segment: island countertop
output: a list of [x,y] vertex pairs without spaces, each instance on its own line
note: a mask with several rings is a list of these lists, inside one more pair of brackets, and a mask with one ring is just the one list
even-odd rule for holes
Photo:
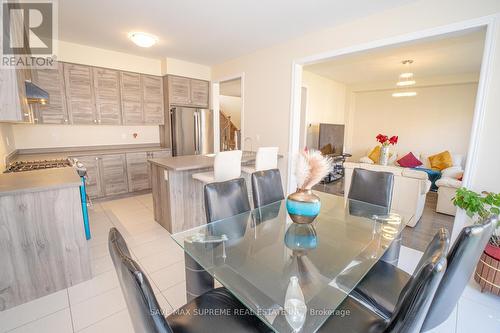
[[51,189],[80,186],[81,182],[81,179],[74,168],[70,167],[65,167],[61,168],[55,168],[30,171],[6,173],[0,174],[0,196],[22,193],[43,191]]
[[[177,171],[185,171],[212,168],[214,164],[214,155],[212,154],[210,155],[193,155],[179,156],[163,158],[149,159],[148,161],[163,168],[170,170]],[[254,152],[249,152],[245,151],[242,155],[242,164],[247,164],[255,161],[256,153]]]

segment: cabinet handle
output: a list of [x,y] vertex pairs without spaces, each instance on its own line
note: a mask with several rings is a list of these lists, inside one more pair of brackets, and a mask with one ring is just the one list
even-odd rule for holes
[[94,123],[97,123],[97,121],[98,120],[94,119]]
[[67,123],[68,121],[67,117],[66,119],[65,117],[64,122]]
[[96,122],[101,123],[101,119],[100,119]]

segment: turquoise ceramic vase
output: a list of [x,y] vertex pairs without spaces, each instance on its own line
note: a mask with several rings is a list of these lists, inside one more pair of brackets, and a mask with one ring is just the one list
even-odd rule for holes
[[291,194],[287,197],[286,204],[287,210],[289,215],[293,222],[297,223],[302,224],[312,223],[319,213],[321,206],[320,198],[316,195],[309,189],[297,189],[297,191]]

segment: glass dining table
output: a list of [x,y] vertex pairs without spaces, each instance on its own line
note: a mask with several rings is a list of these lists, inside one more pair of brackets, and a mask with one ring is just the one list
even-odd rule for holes
[[[387,251],[400,237],[401,231],[414,216],[410,213],[390,211],[383,207],[320,192],[315,192],[321,199],[321,211],[313,223],[306,225],[293,223],[287,213],[284,200],[238,215],[174,234],[171,236],[200,267],[218,281],[275,332],[316,332],[330,316],[348,316],[348,310],[339,306],[378,260],[384,260]],[[303,299],[298,313],[291,311],[291,294]]]

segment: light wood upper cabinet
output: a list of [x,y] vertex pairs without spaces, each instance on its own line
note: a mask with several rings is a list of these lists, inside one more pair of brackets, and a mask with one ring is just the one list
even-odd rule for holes
[[191,96],[190,89],[190,79],[188,78],[173,76],[168,76],[168,86],[169,102],[170,104],[187,105],[190,103]]
[[136,73],[121,72],[121,81],[122,103],[122,107],[123,123],[126,125],[140,125],[144,123],[143,106],[143,91],[142,93],[141,75]]
[[98,124],[115,125],[120,125],[122,122],[121,106],[120,91],[120,72],[118,71],[104,68],[93,68],[94,89],[96,104],[97,120]]
[[169,104],[174,105],[181,105],[197,107],[208,108],[209,104],[209,82],[206,81],[175,76],[168,76],[168,92]]
[[163,101],[163,85],[161,77],[145,75],[141,75],[142,80],[143,94],[144,120],[145,124],[164,124],[164,117],[163,110],[164,112]]
[[50,124],[68,124],[69,120],[66,104],[66,98],[64,80],[64,72],[62,63],[58,63],[56,69],[32,69],[33,83],[45,91],[49,94],[49,102],[44,105],[35,105],[36,109],[35,123]]
[[92,68],[88,66],[64,63],[64,72],[66,92],[68,110],[73,124],[97,124],[97,120],[92,75]]
[[208,107],[209,101],[209,82],[200,80],[190,79],[191,101],[191,105],[199,107],[204,107],[204,108]]
[[126,165],[126,161],[125,154],[116,154],[114,155],[104,155],[100,157],[101,167],[101,178],[103,193],[106,196],[120,194],[128,192],[128,181]]

